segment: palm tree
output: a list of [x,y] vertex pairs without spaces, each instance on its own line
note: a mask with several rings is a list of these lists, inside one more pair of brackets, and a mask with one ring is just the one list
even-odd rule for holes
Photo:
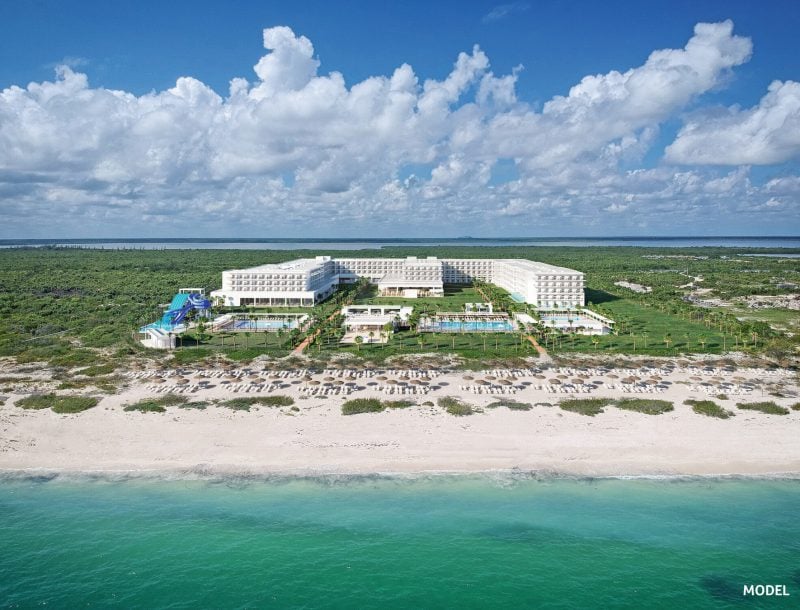
[[373,343],[375,335],[375,333],[374,331],[370,331],[369,334],[369,343]]
[[592,343],[596,351],[599,344],[599,339],[597,336],[593,336],[591,340]]
[[666,333],[663,339],[665,345],[669,350],[670,345],[672,342],[671,334],[670,333]]
[[247,331],[243,333],[245,338],[245,349],[249,349],[249,337],[251,333],[248,331]]
[[356,336],[354,340],[357,346],[358,351],[360,351],[360,346],[363,342],[363,337],[360,335],[356,335]]
[[705,351],[706,338],[703,336],[702,335],[699,339],[699,343],[701,344],[703,351]]
[[647,342],[648,334],[649,334],[646,330],[642,332],[642,335],[644,343],[644,347],[647,348]]

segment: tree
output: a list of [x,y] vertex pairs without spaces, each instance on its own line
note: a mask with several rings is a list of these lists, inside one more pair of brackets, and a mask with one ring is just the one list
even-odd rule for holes
[[369,343],[373,343],[375,335],[375,333],[374,331],[370,331],[369,334]]
[[358,351],[360,351],[360,347],[363,342],[363,337],[360,335],[356,335],[355,339],[354,340],[357,346]]

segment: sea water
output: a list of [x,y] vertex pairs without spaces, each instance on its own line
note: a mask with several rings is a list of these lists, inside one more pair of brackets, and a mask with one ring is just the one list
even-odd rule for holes
[[[249,608],[253,607],[420,608],[591,607],[655,608],[798,607],[800,600],[800,482],[791,480],[679,480],[557,479],[489,475],[464,477],[362,478],[228,478],[191,480],[22,478],[6,477],[0,484],[0,606],[17,607]],[[784,584],[790,597],[774,598],[743,597],[743,586],[751,584]]]

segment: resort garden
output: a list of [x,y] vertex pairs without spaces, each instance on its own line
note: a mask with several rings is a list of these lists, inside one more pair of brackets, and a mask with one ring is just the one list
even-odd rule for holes
[[[468,360],[512,358],[537,355],[532,339],[555,356],[579,353],[602,355],[631,354],[672,356],[689,353],[718,354],[733,350],[766,355],[779,361],[795,354],[798,346],[797,311],[777,308],[748,309],[746,316],[740,314],[747,298],[756,295],[790,295],[800,284],[800,274],[792,261],[744,256],[748,249],[542,248],[491,248],[443,247],[435,248],[384,248],[380,254],[391,257],[436,255],[469,258],[529,258],[581,270],[586,274],[587,308],[615,321],[614,334],[587,336],[558,332],[536,323],[523,332],[517,324],[510,332],[417,332],[419,318],[446,312],[463,312],[466,303],[492,302],[495,312],[525,312],[536,318],[535,308],[514,302],[506,292],[493,285],[447,286],[443,297],[411,299],[378,296],[374,286],[364,283],[346,286],[313,308],[237,308],[213,313],[258,314],[303,313],[310,318],[299,328],[269,332],[243,330],[215,332],[204,322],[176,340],[175,358],[179,361],[197,360],[219,354],[240,362],[260,355],[287,356],[302,345],[305,354],[325,361],[344,353],[366,360],[383,360],[390,356],[420,353],[456,354]],[[96,366],[99,352],[109,365],[135,355],[161,359],[165,354],[144,349],[132,338],[136,328],[158,317],[164,304],[179,286],[218,287],[222,270],[320,254],[316,252],[244,251],[187,251],[97,250],[70,248],[17,248],[0,251],[0,356],[13,356],[19,362],[43,361],[61,367]],[[413,305],[414,313],[406,326],[376,331],[389,335],[386,343],[361,342],[347,345],[340,343],[343,332],[340,308],[350,304]],[[705,286],[703,296],[729,302],[730,306],[698,305],[693,290]],[[651,288],[642,294],[616,284],[623,281]],[[374,251],[349,252],[353,256],[374,256]]]

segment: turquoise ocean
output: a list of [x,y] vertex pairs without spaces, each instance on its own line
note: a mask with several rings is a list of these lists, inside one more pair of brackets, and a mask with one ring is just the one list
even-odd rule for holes
[[[271,608],[536,608],[661,608],[800,607],[800,481],[736,479],[570,479],[504,475],[400,478],[358,477],[163,480],[134,478],[28,478],[8,476],[0,480],[0,607]],[[743,598],[743,584],[785,584],[792,598]]]

